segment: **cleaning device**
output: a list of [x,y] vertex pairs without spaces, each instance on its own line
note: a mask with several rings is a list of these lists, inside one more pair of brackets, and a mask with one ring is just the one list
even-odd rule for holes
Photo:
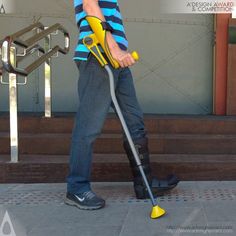
[[[101,51],[101,47],[107,57],[110,63],[115,69],[119,68],[119,64],[112,56],[108,47],[106,39],[106,32],[112,30],[110,26],[105,22],[98,18],[93,16],[86,16],[85,19],[89,24],[93,32],[93,34],[84,37],[83,42],[87,47],[90,51],[96,58],[98,60],[102,67],[104,67],[108,74],[109,78],[111,98],[116,110],[118,116],[121,122],[124,131],[133,154],[138,167],[151,200],[152,205],[152,209],[150,217],[153,219],[161,217],[165,214],[165,210],[161,208],[161,207],[157,205],[157,201],[154,197],[147,179],[145,174],[139,157],[133,141],[122,113],[116,97],[115,92],[114,77],[111,69],[107,61],[104,57]],[[139,60],[139,56],[138,53],[134,51],[131,55],[135,60]]]

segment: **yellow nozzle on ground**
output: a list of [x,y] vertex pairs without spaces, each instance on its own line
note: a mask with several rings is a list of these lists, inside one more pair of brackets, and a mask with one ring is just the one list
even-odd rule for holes
[[165,210],[159,207],[159,206],[155,206],[152,208],[151,217],[153,219],[155,219],[160,217],[164,215],[165,214]]

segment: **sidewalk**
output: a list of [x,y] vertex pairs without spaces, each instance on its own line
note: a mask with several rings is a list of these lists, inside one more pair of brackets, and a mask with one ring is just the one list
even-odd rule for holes
[[145,200],[135,200],[131,183],[94,183],[93,188],[99,195],[105,198],[107,203],[105,208],[97,211],[81,211],[75,207],[67,206],[63,202],[66,186],[65,184],[0,184],[0,236],[7,235],[26,236],[91,236],[163,236],[172,235],[177,236],[181,235],[191,236],[206,235],[219,236],[236,235],[236,181],[223,181],[219,182],[213,181],[183,182],[169,194],[159,198],[158,203],[168,212],[164,217],[154,220],[150,219],[151,206],[149,201]]

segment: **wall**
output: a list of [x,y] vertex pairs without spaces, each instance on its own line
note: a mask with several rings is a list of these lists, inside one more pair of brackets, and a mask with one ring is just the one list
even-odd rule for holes
[[[138,50],[141,56],[140,62],[132,68],[138,97],[144,112],[148,113],[175,114],[212,114],[212,61],[213,39],[213,17],[210,15],[195,15],[185,14],[173,15],[175,14],[164,15],[158,12],[158,1],[154,0],[145,1],[137,0],[129,0],[131,1],[120,0],[120,5],[130,46],[130,50]],[[78,31],[74,19],[73,2],[64,0],[42,0],[38,1],[34,0],[17,0],[16,14],[8,15],[0,15],[0,38],[12,33],[38,20],[47,25],[58,22],[65,26],[69,31],[71,35],[71,51],[68,55],[53,59],[53,111],[67,112],[76,111],[78,104],[76,89],[78,73],[72,58]],[[19,111],[42,111],[44,106],[43,94],[42,67],[30,75],[28,85],[24,87],[19,87]],[[0,103],[0,111],[4,111],[8,110],[8,87],[0,85],[0,92],[1,96]]]

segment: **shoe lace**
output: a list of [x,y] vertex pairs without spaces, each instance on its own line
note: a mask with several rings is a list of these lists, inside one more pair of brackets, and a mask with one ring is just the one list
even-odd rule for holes
[[96,196],[95,193],[91,192],[93,191],[89,191],[84,193],[84,197],[90,199],[94,198]]

